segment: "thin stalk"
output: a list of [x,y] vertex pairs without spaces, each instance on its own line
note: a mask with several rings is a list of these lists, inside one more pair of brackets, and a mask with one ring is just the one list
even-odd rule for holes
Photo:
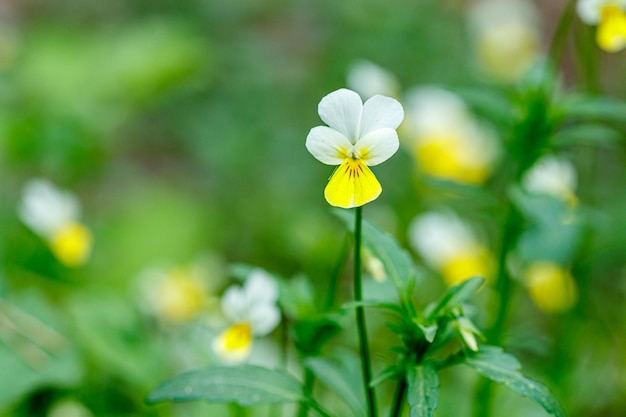
[[565,48],[567,37],[575,12],[576,0],[569,0],[562,12],[553,35],[548,52],[549,66],[553,70],[558,67],[562,57]]
[[392,407],[389,416],[392,417],[400,417],[402,413],[405,402],[405,398],[407,389],[407,382],[405,376],[403,375],[396,385]]
[[[311,370],[305,367],[304,374],[304,390],[305,394],[309,395],[312,393],[313,387],[315,381],[315,377]],[[297,416],[300,417],[308,417],[309,405],[303,402],[300,404]]]
[[361,253],[362,215],[362,207],[357,207],[355,211],[354,246],[354,299],[357,304],[356,311],[356,318],[360,349],[363,383],[367,401],[368,417],[377,417],[376,399],[374,389],[370,386],[371,376],[372,374],[371,369],[370,356],[364,309],[361,303],[362,299]]

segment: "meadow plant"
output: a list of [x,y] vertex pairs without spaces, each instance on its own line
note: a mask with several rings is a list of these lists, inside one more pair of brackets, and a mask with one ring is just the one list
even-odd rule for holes
[[[626,46],[626,0],[566,0],[559,11],[556,2],[509,0],[363,2],[359,7],[339,2],[196,2],[175,6],[182,19],[137,13],[166,6],[164,0],[74,12],[70,0],[65,8],[9,1],[0,5],[0,366],[0,417],[132,415],[151,417],[288,417],[586,416],[622,415],[625,408],[623,309],[626,200],[623,196],[626,102],[601,93],[624,94],[618,56]],[[51,29],[38,21],[54,11],[66,23],[80,16],[80,29]],[[21,23],[4,12],[13,8],[39,16]],[[89,28],[91,22],[109,14],[116,17],[111,27]],[[542,37],[553,29],[550,43],[542,49]],[[554,20],[554,28],[541,20],[544,14]]]

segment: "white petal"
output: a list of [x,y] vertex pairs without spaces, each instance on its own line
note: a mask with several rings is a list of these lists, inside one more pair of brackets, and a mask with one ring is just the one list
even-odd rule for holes
[[321,118],[327,125],[343,134],[351,143],[355,143],[359,134],[359,128],[363,106],[360,96],[356,92],[346,89],[339,89],[323,97],[318,106],[318,112]]
[[279,295],[279,289],[278,285],[273,277],[265,271],[261,269],[256,269],[251,272],[246,281],[245,288],[247,302],[250,304],[250,308],[257,304],[265,304],[276,303]]
[[275,329],[279,323],[281,318],[280,311],[276,305],[272,304],[257,304],[250,310],[248,320],[251,326],[253,334],[260,336],[265,336]]
[[354,63],[349,70],[347,77],[347,83],[350,89],[355,91],[365,98],[373,96],[377,94],[390,95],[394,95],[398,89],[398,84],[393,74],[378,65],[366,60],[359,60]]
[[246,299],[246,294],[242,287],[238,286],[230,286],[223,294],[221,300],[222,311],[225,317],[230,321],[234,322],[241,321],[245,321],[248,315],[248,303]]
[[335,130],[325,126],[319,126],[312,129],[306,139],[306,148],[313,156],[321,162],[328,165],[340,165],[352,148],[350,141],[341,133]]
[[22,221],[35,232],[47,238],[51,238],[54,233],[68,223],[72,221],[77,220],[80,215],[80,206],[78,201],[73,194],[59,190],[47,180],[38,179],[29,181],[24,187],[23,194],[23,198],[19,210],[19,216]]
[[476,246],[476,240],[472,231],[467,224],[451,213],[428,212],[417,217],[412,221],[409,227],[409,243],[431,267],[439,268],[460,254]]
[[360,136],[364,136],[373,131],[383,128],[387,128],[396,129],[400,124],[404,117],[404,112],[401,104],[395,99],[388,97],[379,95],[375,95],[365,102],[363,108],[363,112],[361,120],[360,132]]
[[608,2],[605,0],[579,0],[576,6],[577,12],[581,20],[586,23],[592,25],[599,23],[601,14],[601,8]]
[[399,148],[399,140],[396,131],[391,128],[383,128],[374,131],[363,137],[358,141],[354,148],[360,156],[365,164],[369,166],[375,166],[389,159]]

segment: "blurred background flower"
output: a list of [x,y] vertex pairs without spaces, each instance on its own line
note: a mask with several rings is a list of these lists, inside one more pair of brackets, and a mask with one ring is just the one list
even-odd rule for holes
[[409,91],[405,98],[407,116],[402,131],[405,142],[415,159],[418,170],[427,175],[460,183],[481,184],[488,178],[498,155],[498,143],[493,132],[478,122],[471,114],[461,99],[452,93],[436,87],[420,87]]

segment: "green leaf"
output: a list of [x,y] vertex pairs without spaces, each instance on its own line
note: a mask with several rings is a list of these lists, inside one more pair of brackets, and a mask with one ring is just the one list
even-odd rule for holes
[[385,368],[371,379],[370,384],[371,387],[375,387],[388,380],[392,379],[396,379],[399,375],[404,374],[404,367],[397,365],[390,365]]
[[429,417],[433,415],[433,411],[437,408],[438,400],[438,396],[439,380],[435,368],[430,365],[421,365],[410,369],[407,376],[408,380],[408,402],[411,408],[410,413],[410,417]]
[[344,316],[339,313],[328,313],[326,314],[312,315],[306,318],[296,321],[293,327],[293,336],[295,345],[299,352],[306,356],[315,356],[319,354],[322,348],[328,341],[341,332],[343,326],[341,322]]
[[358,362],[353,356],[343,355],[340,360],[334,360],[323,358],[310,358],[305,361],[305,366],[311,370],[316,376],[321,381],[341,398],[351,410],[356,417],[365,415],[366,411],[364,407],[365,401],[362,388]]
[[522,397],[528,397],[543,407],[549,413],[557,417],[565,417],[565,414],[560,405],[548,388],[535,381],[525,377],[519,371],[521,366],[518,360],[513,356],[504,352],[501,348],[492,346],[483,346],[479,351],[470,353],[464,358],[463,363],[471,367],[484,376],[494,381],[505,385]]
[[80,384],[83,371],[76,350],[71,341],[62,334],[63,330],[59,324],[59,317],[40,293],[33,290],[25,294],[20,294],[9,301],[0,298],[0,367],[3,376],[0,380],[0,411],[29,393],[44,386],[63,387],[74,387]]
[[435,320],[438,315],[450,307],[461,304],[473,295],[480,287],[484,283],[484,278],[478,277],[473,277],[455,286],[449,288],[436,306],[427,314],[425,314],[428,322]]
[[595,145],[599,145],[607,147],[616,146],[619,140],[624,138],[624,135],[619,131],[608,126],[594,123],[586,123],[582,124],[573,124],[567,127],[561,129],[552,136],[551,140],[554,145],[558,146]]
[[[383,231],[372,223],[364,219],[362,229],[364,245],[383,263],[386,273],[392,281],[402,300],[408,303],[408,299],[417,279],[417,270],[408,252],[402,248],[393,236]],[[336,211],[337,216],[344,221],[350,231],[354,231],[354,220],[351,212],[343,211]]]
[[422,331],[426,340],[431,344],[434,340],[438,331],[439,327],[436,323],[426,326],[420,323],[417,323],[418,326]]
[[598,121],[598,120],[622,123],[626,122],[626,102],[615,98],[607,97],[597,97],[585,95],[572,95],[558,103],[557,111],[561,113],[567,120],[583,120]]
[[165,401],[187,401],[202,400],[212,403],[237,403],[243,406],[248,406],[264,404],[273,404],[306,401],[301,384],[292,376],[279,370],[272,370],[249,364],[235,366],[217,365],[202,369],[185,372],[165,381],[151,392],[147,399],[150,404]]

